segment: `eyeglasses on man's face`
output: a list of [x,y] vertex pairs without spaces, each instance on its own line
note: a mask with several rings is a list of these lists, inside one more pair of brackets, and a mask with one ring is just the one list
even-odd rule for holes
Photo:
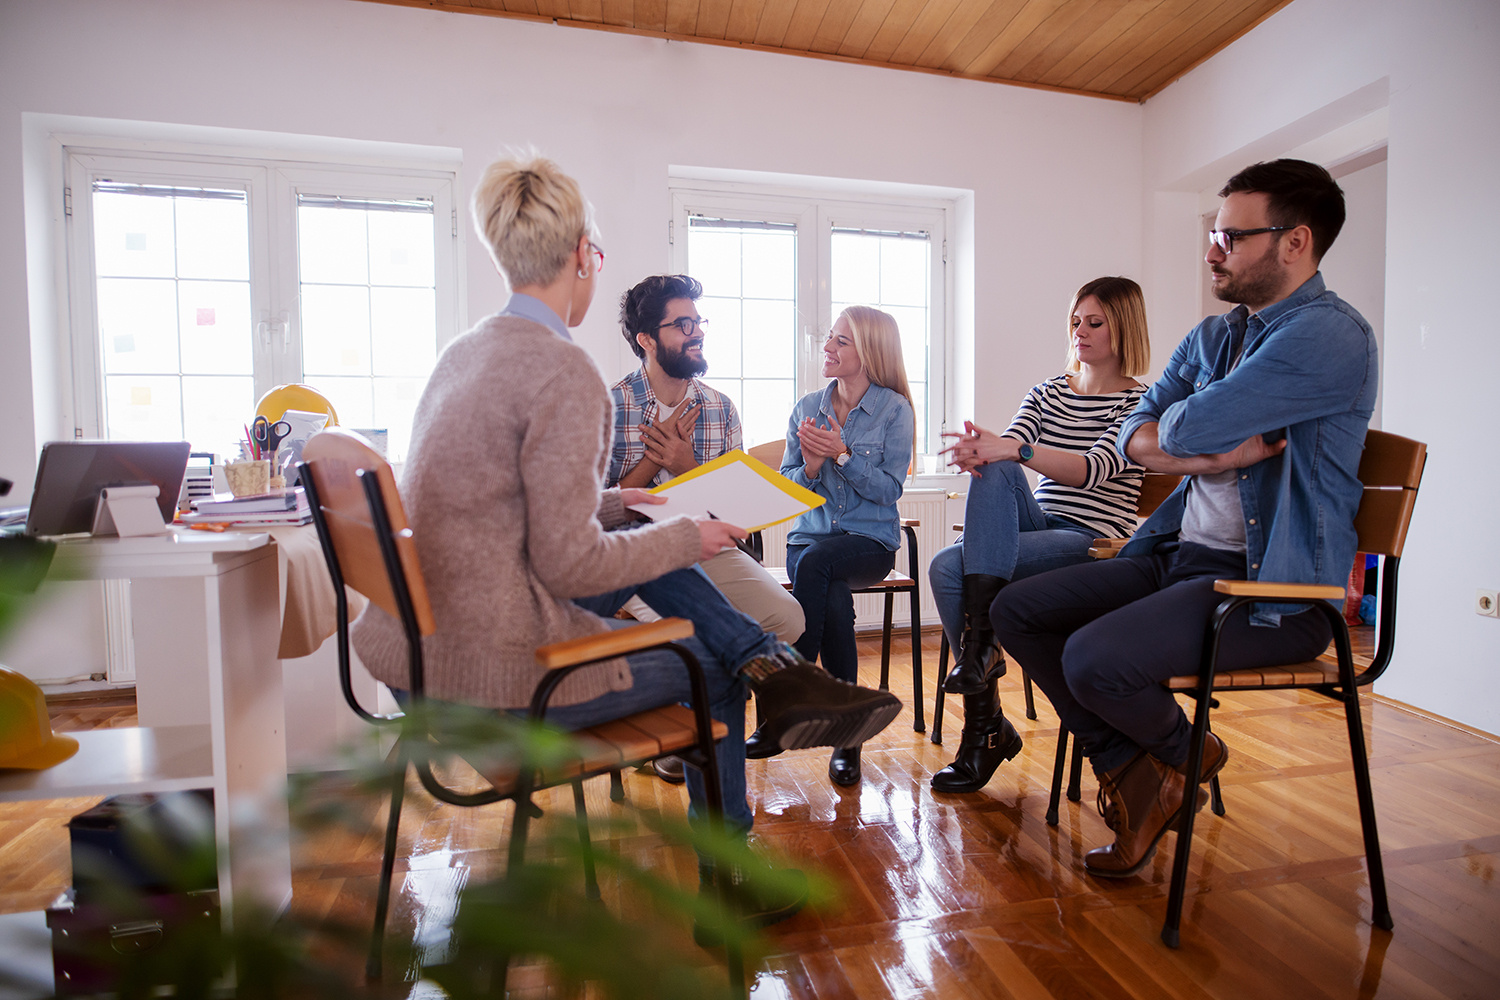
[[1209,233],[1210,245],[1217,246],[1225,255],[1233,253],[1235,241],[1244,238],[1261,234],[1291,230],[1295,226],[1277,226],[1275,227],[1265,227],[1242,230],[1229,229],[1223,230],[1214,230]]
[[676,327],[683,337],[691,336],[695,328],[700,332],[706,333],[706,325],[709,320],[699,317],[683,316],[669,322],[659,324],[658,329],[665,329],[669,327]]

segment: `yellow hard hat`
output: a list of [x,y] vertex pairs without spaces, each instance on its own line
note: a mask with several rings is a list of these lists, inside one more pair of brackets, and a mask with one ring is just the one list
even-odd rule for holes
[[281,419],[287,410],[329,414],[327,426],[338,426],[337,414],[333,404],[322,394],[306,384],[284,384],[270,390],[257,402],[256,415],[273,422]]
[[15,671],[0,666],[0,768],[45,769],[67,760],[77,751],[79,744],[73,737],[53,734],[43,692],[32,680]]

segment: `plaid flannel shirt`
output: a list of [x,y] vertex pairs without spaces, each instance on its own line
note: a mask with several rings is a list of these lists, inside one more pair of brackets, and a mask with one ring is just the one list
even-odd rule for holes
[[[639,427],[643,424],[653,424],[658,420],[659,404],[642,367],[619,381],[610,389],[614,405],[614,436],[607,486],[616,486],[622,476],[645,458],[646,449]],[[701,411],[694,425],[693,440],[695,456],[700,465],[742,446],[741,424],[733,402],[726,396],[697,379],[692,379],[684,400],[674,412],[674,417],[681,413],[681,407],[691,404],[698,406]],[[652,485],[660,485],[673,477],[664,468],[653,478]]]

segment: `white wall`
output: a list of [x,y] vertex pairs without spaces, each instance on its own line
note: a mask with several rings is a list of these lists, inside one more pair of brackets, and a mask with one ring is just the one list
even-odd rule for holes
[[1500,621],[1473,614],[1475,589],[1500,587],[1500,535],[1490,528],[1500,484],[1490,377],[1500,366],[1500,340],[1483,317],[1493,281],[1493,234],[1500,230],[1500,206],[1493,194],[1500,155],[1500,4],[1486,0],[1297,0],[1145,105],[1144,159],[1145,249],[1154,328],[1188,329],[1197,318],[1185,308],[1183,290],[1198,279],[1195,193],[1250,162],[1284,153],[1384,111],[1388,141],[1383,422],[1386,430],[1429,442],[1429,461],[1402,568],[1401,629],[1395,663],[1378,688],[1383,693],[1491,732],[1500,732]]
[[[332,0],[142,0],[127,5],[94,0],[55,4],[25,0],[0,7],[0,257],[0,419],[16,431],[0,438],[0,474],[29,482],[36,450],[27,313],[53,344],[52,275],[32,275],[30,308],[23,252],[21,112],[104,117],[461,148],[465,193],[484,164],[506,145],[533,143],[577,176],[597,208],[609,258],[599,303],[578,335],[611,376],[632,361],[612,324],[617,296],[640,276],[666,267],[667,165],[678,164],[942,185],[974,191],[975,237],[974,322],[978,329],[979,417],[993,423],[1007,419],[1023,390],[1058,367],[1067,297],[1083,281],[1099,274],[1139,272],[1139,106],[775,55],[489,18]],[[474,321],[503,304],[503,286],[473,234],[466,233],[468,318]],[[49,215],[31,205],[31,239]]]

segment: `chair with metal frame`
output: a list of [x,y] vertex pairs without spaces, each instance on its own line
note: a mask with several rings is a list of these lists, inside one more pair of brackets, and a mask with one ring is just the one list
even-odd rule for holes
[[[1359,552],[1379,556],[1379,610],[1376,650],[1369,667],[1356,672],[1347,625],[1341,612],[1344,587],[1267,581],[1217,580],[1214,589],[1226,596],[1213,613],[1198,675],[1174,677],[1166,684],[1171,690],[1192,694],[1197,702],[1187,769],[1189,788],[1195,787],[1202,763],[1213,691],[1307,689],[1344,703],[1371,893],[1373,924],[1389,931],[1393,926],[1385,886],[1358,691],[1377,680],[1389,666],[1393,655],[1397,614],[1397,574],[1426,459],[1426,444],[1377,430],[1368,431],[1358,475],[1365,489],[1355,519]],[[1218,671],[1217,662],[1224,624],[1238,608],[1260,602],[1304,604],[1327,618],[1333,630],[1335,652],[1312,661],[1276,667]],[[1161,935],[1166,945],[1177,948],[1195,816],[1194,810],[1185,808],[1178,833],[1166,916]]]
[[[921,524],[919,519],[901,518],[900,526],[906,537],[908,573],[893,569],[883,579],[866,587],[851,590],[855,594],[884,594],[881,666],[879,690],[889,690],[889,674],[893,626],[894,601],[897,593],[906,593],[910,601],[909,629],[912,651],[914,732],[925,732],[922,700],[921,625],[920,562],[916,533]],[[785,446],[783,441],[772,441],[750,448],[747,453],[775,471],[780,469]],[[788,591],[792,588],[785,566],[766,566],[767,572]],[[750,546],[757,556],[764,562],[763,541],[757,531],[751,538]]]
[[[702,771],[712,823],[722,823],[722,796],[715,764],[714,741],[727,735],[727,726],[710,718],[708,693],[701,666],[690,650],[676,642],[693,634],[693,624],[677,617],[540,647],[535,658],[547,671],[533,691],[528,717],[542,719],[556,686],[573,671],[653,647],[668,650],[681,658],[692,688],[691,707],[666,705],[578,731],[576,756],[542,774],[510,763],[494,766],[473,762],[489,786],[475,793],[447,787],[432,769],[434,749],[441,750],[444,734],[429,727],[424,712],[385,716],[368,711],[354,694],[350,677],[348,585],[402,623],[409,649],[409,698],[413,709],[423,704],[425,689],[421,638],[437,631],[414,543],[390,466],[358,434],[335,428],[316,434],[305,447],[300,472],[337,598],[337,644],[341,687],[351,708],[368,722],[400,728],[392,759],[397,761],[386,831],[367,974],[378,979],[407,766],[414,770],[423,787],[438,800],[458,806],[479,806],[511,798],[516,804],[507,861],[514,868],[523,862],[533,792],[567,782],[572,785],[588,891],[596,899],[599,893],[589,845],[582,780],[672,753]],[[743,968],[737,947],[729,952],[730,976],[738,996],[744,993]],[[497,966],[503,993],[504,964]]]

